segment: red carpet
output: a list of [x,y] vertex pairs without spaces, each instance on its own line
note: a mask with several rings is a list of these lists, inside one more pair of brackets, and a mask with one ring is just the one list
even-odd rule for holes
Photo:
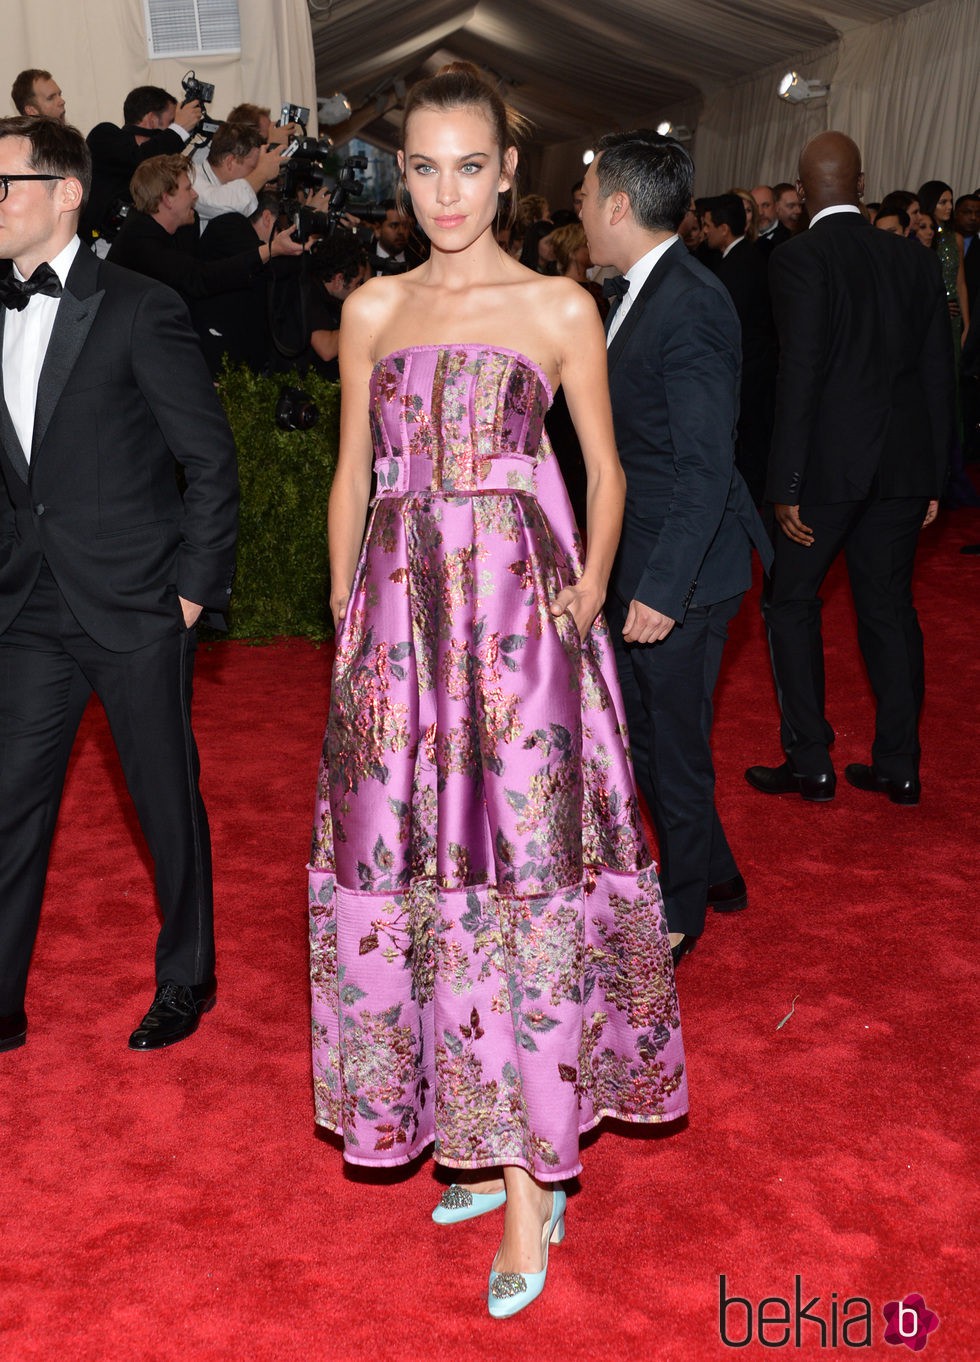
[[[327,689],[328,652],[303,644],[215,644],[201,655],[195,707],[214,833],[219,941],[219,1005],[189,1042],[153,1056],[130,1053],[125,1041],[152,994],[153,917],[148,876],[100,709],[87,716],[66,793],[28,1001],[31,1030],[26,1048],[0,1057],[3,1118],[0,1360],[259,1362],[352,1359],[577,1359],[691,1362],[735,1356],[845,1356],[866,1337],[863,1323],[843,1339],[840,1324],[871,1303],[871,1356],[908,1356],[884,1342],[883,1306],[918,1291],[941,1321],[925,1348],[928,1358],[976,1358],[975,1044],[978,768],[978,559],[959,556],[960,543],[980,539],[980,514],[956,511],[923,540],[917,589],[929,663],[921,807],[906,810],[843,785],[828,807],[756,795],[741,779],[746,764],[779,761],[776,714],[754,592],[739,615],[718,693],[716,738],[720,805],[751,891],[750,911],[727,919],[711,914],[705,938],[679,970],[693,1106],[688,1126],[666,1135],[611,1132],[590,1138],[564,1244],[553,1252],[546,1297],[515,1322],[488,1321],[482,1299],[499,1218],[439,1231],[427,1217],[438,1191],[430,1162],[382,1182],[345,1172],[335,1144],[314,1134],[308,1067],[304,859]],[[837,729],[836,766],[868,758],[871,714],[844,577],[836,571],[826,591],[829,712]],[[753,1309],[753,1342],[733,1350],[719,1336],[719,1277]],[[759,1304],[766,1296],[790,1301],[789,1339],[782,1349],[758,1346]],[[734,1303],[725,1318],[730,1342],[746,1338],[746,1307]],[[795,1343],[795,1278],[810,1309]],[[779,1341],[788,1326],[769,1324],[766,1341]],[[766,1318],[786,1321],[781,1305],[770,1300]]]

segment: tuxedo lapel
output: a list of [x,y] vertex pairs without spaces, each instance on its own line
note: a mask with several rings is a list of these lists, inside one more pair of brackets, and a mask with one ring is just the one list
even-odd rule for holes
[[657,262],[635,300],[629,308],[623,321],[608,348],[608,370],[612,372],[645,310],[648,309],[654,296],[673,267],[673,262],[671,258],[676,250],[687,250],[678,240]]
[[[29,463],[13,424],[5,399],[2,383],[0,383],[0,437],[11,465],[23,482],[27,483],[29,476]],[[0,355],[2,350],[6,312],[6,308],[0,307]]]
[[87,337],[104,295],[104,290],[96,290],[99,261],[84,245],[77,254],[67,279],[39,378],[31,458],[33,462],[41,446],[54,411]]

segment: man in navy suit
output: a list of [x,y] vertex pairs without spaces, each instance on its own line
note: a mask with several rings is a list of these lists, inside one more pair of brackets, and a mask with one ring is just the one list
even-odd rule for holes
[[628,482],[623,531],[606,608],[616,648],[638,785],[650,808],[658,835],[662,889],[675,963],[703,931],[707,905],[723,911],[746,907],[747,892],[714,805],[714,771],[711,750],[712,697],[729,625],[751,580],[751,544],[768,561],[772,550],[733,457],[740,373],[740,327],[729,294],[713,275],[692,258],[676,233],[693,195],[693,164],[681,145],[648,131],[603,137],[585,178],[582,216],[593,260],[622,270],[624,293],[607,322],[609,377],[617,445]]
[[[83,710],[93,690],[104,704],[125,776],[151,853],[163,921],[156,949],[157,996],[129,1043],[136,1050],[156,1049],[187,1038],[216,997],[210,846],[190,717],[195,627],[203,609],[225,610],[234,566],[238,486],[234,444],[183,303],[170,289],[97,258],[80,243],[76,232],[90,177],[89,151],[78,130],[46,118],[0,119],[0,262],[0,476],[0,1052],[26,1041],[25,989],[66,765]],[[101,1005],[97,982],[76,1001],[89,1013]],[[175,463],[183,468],[185,491],[178,492]]]

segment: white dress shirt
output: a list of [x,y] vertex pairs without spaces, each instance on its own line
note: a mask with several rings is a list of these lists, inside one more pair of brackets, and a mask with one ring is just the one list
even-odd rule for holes
[[858,206],[850,204],[842,204],[828,207],[818,212],[810,221],[809,226],[812,227],[823,218],[833,214],[844,213],[855,213],[861,216],[861,211]]
[[[13,425],[27,460],[31,459],[38,383],[61,298],[35,293],[22,310],[9,309],[5,317],[3,340],[3,392]],[[49,262],[64,288],[70,268],[82,242],[74,236],[67,246]],[[23,277],[14,265],[14,277],[22,281]]]
[[243,177],[221,183],[208,160],[193,163],[191,178],[198,197],[195,207],[200,221],[200,230],[203,231],[209,220],[229,212],[237,212],[248,217],[257,209],[257,197],[250,183]]
[[609,327],[606,337],[607,348],[611,343],[631,305],[642,289],[658,261],[679,238],[675,233],[645,254],[626,272],[625,277],[629,283],[628,292],[620,301]]

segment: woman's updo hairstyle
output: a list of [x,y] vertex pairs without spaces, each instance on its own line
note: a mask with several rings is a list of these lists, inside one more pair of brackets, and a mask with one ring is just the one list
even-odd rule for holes
[[[434,75],[418,82],[409,90],[404,109],[402,124],[402,150],[405,150],[405,133],[412,114],[422,109],[447,112],[463,108],[478,108],[490,124],[501,158],[509,147],[517,144],[530,130],[531,124],[527,118],[505,103],[495,88],[488,83],[475,65],[465,61],[455,61],[443,67]],[[509,194],[511,220],[517,199],[516,176]]]

